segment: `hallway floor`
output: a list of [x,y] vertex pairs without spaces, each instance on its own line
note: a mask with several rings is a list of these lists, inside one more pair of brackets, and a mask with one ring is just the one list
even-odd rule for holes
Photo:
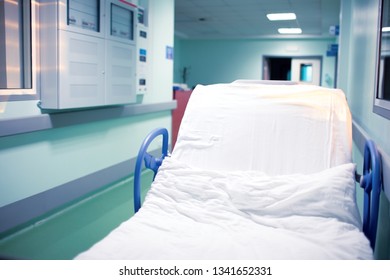
[[[87,249],[105,236],[122,222],[128,219],[134,214],[133,205],[133,177],[128,177],[107,187],[100,191],[55,213],[36,221],[35,223],[0,240],[0,255],[4,258],[28,259],[43,260],[65,260],[72,259],[79,253]],[[149,188],[153,176],[152,172],[144,172],[142,180],[142,196],[144,197]]]

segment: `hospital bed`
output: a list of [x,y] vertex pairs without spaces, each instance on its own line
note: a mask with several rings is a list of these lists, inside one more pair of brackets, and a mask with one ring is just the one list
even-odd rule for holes
[[[323,259],[373,259],[381,182],[380,158],[374,142],[370,141],[366,143],[363,172],[360,176],[351,160],[352,140],[351,114],[342,90],[290,83],[246,81],[237,81],[230,84],[198,85],[193,92],[181,124],[174,150],[169,154],[167,129],[156,129],[146,137],[140,149],[135,169],[134,192],[135,215],[115,229],[102,240],[77,256],[76,259]],[[144,165],[156,174],[152,185],[141,208],[140,179]],[[364,208],[362,222],[356,202],[355,180],[359,181],[364,189]],[[155,156],[148,153],[148,147],[156,139],[162,139],[161,155]]]

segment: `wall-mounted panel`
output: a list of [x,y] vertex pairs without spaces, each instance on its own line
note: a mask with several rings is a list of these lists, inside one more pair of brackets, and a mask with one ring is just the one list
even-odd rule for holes
[[40,107],[44,109],[69,109],[100,106],[136,103],[136,38],[135,34],[137,9],[135,5],[127,1],[113,0],[91,0],[87,1],[73,0],[58,0],[56,1],[45,1],[40,10],[41,32],[41,51],[42,55],[41,64],[41,96]]

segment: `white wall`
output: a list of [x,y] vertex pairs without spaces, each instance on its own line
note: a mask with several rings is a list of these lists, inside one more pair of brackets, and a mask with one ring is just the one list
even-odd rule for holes
[[166,46],[173,47],[174,45],[174,0],[149,0],[149,26],[150,44],[150,63],[151,82],[150,91],[144,97],[143,102],[147,103],[164,101],[172,99],[173,67],[173,60],[167,59],[166,56]]

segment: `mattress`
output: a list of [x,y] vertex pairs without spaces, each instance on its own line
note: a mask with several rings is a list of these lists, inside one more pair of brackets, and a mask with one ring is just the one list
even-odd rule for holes
[[369,242],[360,229],[361,223],[355,203],[354,165],[350,163],[343,164],[318,172],[309,174],[269,175],[260,171],[238,171],[205,169],[189,166],[173,158],[166,158],[161,167],[140,211],[133,217],[111,232],[108,236],[88,250],[78,255],[75,259],[136,259],[140,260],[153,259],[178,259],[182,260],[201,259],[342,259],[373,259]]
[[308,85],[288,84],[270,84],[237,82],[232,84],[198,85],[193,92],[183,117],[172,157],[190,166],[207,169],[222,170],[260,170],[271,175],[276,175],[298,173],[309,174],[342,164],[351,162],[352,140],[352,124],[350,111],[344,93],[340,90]]

